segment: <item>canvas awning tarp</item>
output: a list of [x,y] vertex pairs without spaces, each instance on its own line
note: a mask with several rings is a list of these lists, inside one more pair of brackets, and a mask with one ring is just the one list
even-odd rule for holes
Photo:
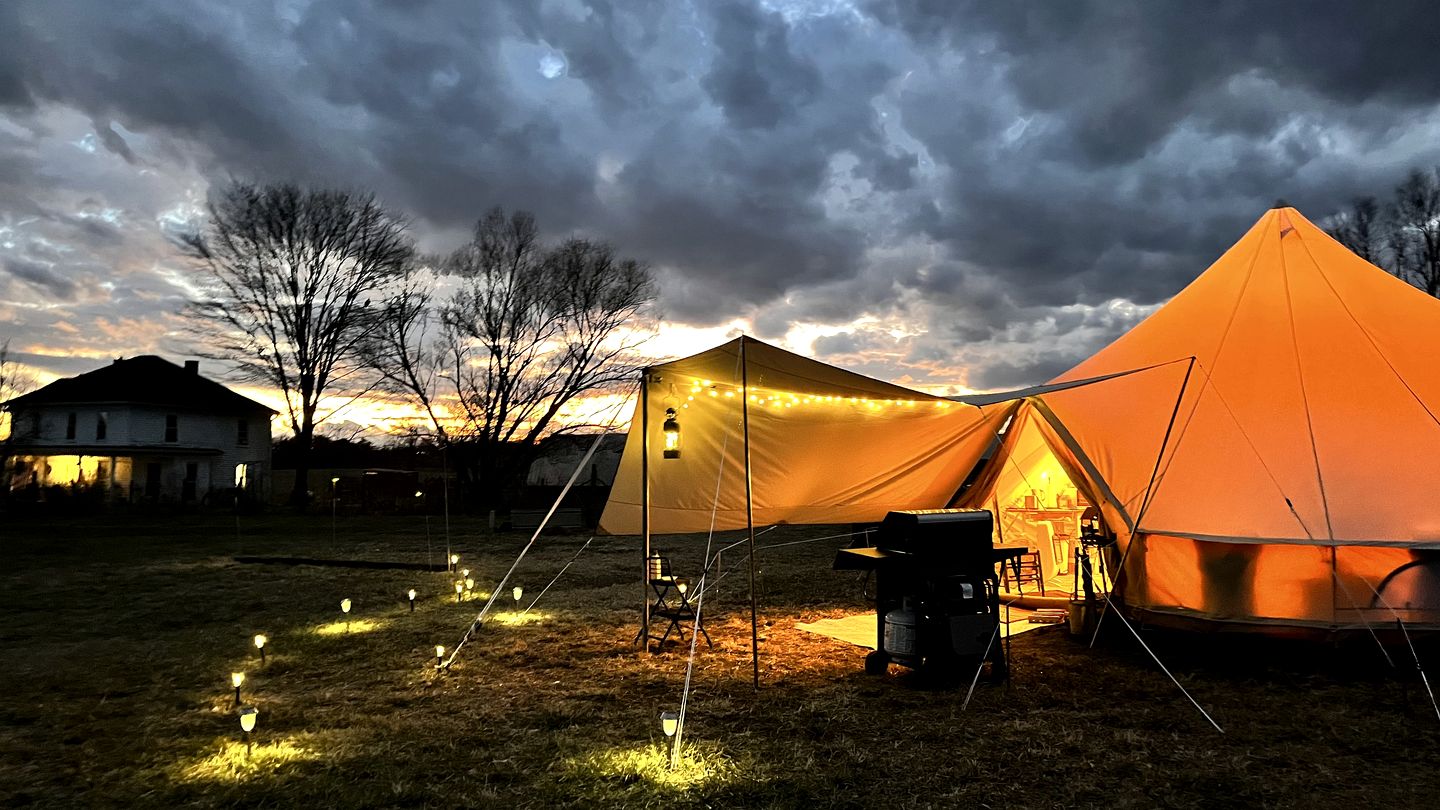
[[[1012,410],[1013,402],[982,407],[932,396],[826,365],[743,336],[706,352],[649,368],[644,406],[650,412],[647,421],[636,411],[616,479],[600,527],[611,534],[635,534],[641,531],[641,424],[648,421],[650,440],[650,520],[653,533],[683,533],[742,528],[747,526],[742,401],[749,405],[749,436],[755,524],[878,522],[889,510],[946,507]],[[664,413],[674,407],[681,432],[680,458],[662,458]]]

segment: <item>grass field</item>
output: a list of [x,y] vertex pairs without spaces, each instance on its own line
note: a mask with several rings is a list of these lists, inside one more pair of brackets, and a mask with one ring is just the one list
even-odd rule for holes
[[[1440,725],[1420,687],[1388,671],[1371,641],[1329,646],[1147,632],[1146,638],[1227,732],[1217,734],[1127,635],[1111,635],[1092,651],[1054,627],[1016,637],[1010,686],[981,686],[967,713],[959,711],[964,691],[928,691],[896,669],[883,681],[862,674],[863,650],[794,629],[796,622],[844,615],[866,607],[854,575],[829,571],[837,539],[761,551],[762,688],[752,689],[744,573],[725,578],[707,608],[714,649],[699,648],[686,730],[686,755],[677,771],[665,769],[658,714],[679,707],[688,647],[644,657],[633,646],[640,589],[634,540],[598,537],[522,623],[507,592],[494,616],[445,674],[434,668],[434,644],[454,647],[481,603],[457,604],[445,573],[236,564],[235,553],[440,562],[445,548],[436,522],[429,544],[418,519],[342,518],[333,541],[329,519],[249,518],[214,515],[168,519],[55,520],[0,526],[0,803],[7,806],[534,807],[1433,807],[1439,788]],[[489,591],[526,539],[456,521],[452,536],[480,591]],[[526,604],[579,549],[586,537],[545,537],[518,570]],[[260,711],[252,753],[241,743],[229,674],[247,671],[243,699]],[[665,538],[655,544],[673,555],[678,573],[697,570],[704,540]],[[825,536],[827,528],[786,527],[764,535],[762,545]],[[270,636],[263,669],[249,640],[260,631]],[[413,586],[421,596],[412,616],[402,594]],[[345,597],[354,604],[348,629],[338,607]]]

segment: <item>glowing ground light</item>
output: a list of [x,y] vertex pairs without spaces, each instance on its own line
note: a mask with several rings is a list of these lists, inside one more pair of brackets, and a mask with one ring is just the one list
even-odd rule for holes
[[240,717],[240,723],[245,739],[247,750],[247,758],[252,752],[252,741],[251,734],[255,729],[258,716],[258,710],[254,707],[247,707],[241,710]]
[[410,612],[414,613],[415,605],[415,601],[417,593],[415,589],[412,588],[407,591],[407,596],[409,603]]
[[241,689],[246,677],[244,672],[232,672],[231,677],[232,685],[235,691],[234,704],[239,707],[241,700]]
[[461,580],[455,580],[454,585],[457,605],[460,602],[465,588],[464,582]]
[[686,755],[672,769],[666,750],[653,744],[636,747],[599,749],[563,762],[561,767],[584,780],[624,781],[641,780],[657,786],[677,791],[684,791],[698,787],[724,784],[740,780],[743,776],[741,769],[715,746],[703,742],[687,745]]
[[262,634],[256,634],[253,639],[254,645],[259,652],[261,659],[262,667],[265,663],[265,647],[268,641],[267,635]]
[[466,579],[470,578],[470,569],[466,568],[461,570],[462,579]]
[[517,586],[512,589],[512,595],[514,600],[518,605],[523,595],[523,587]]
[[342,600],[340,604],[341,609],[343,613],[348,615],[350,612],[352,604],[351,600],[347,598]]
[[442,645],[435,645],[436,664],[436,668],[439,669],[443,666],[443,658],[446,648]]

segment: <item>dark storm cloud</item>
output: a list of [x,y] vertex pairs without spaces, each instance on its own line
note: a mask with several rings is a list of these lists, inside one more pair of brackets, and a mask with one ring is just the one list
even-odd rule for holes
[[919,85],[905,103],[906,126],[953,175],[939,207],[921,205],[910,221],[951,245],[957,255],[1007,279],[1024,299],[1054,304],[1123,296],[1147,303],[1165,298],[1212,260],[1278,197],[1286,198],[1322,218],[1354,193],[1384,191],[1396,177],[1393,165],[1357,174],[1347,165],[1356,155],[1330,156],[1337,130],[1356,140],[1383,140],[1415,110],[1434,111],[1440,89],[1427,68],[1439,30],[1432,6],[1415,3],[1368,7],[1352,3],[966,3],[878,2],[869,7],[877,19],[904,29],[921,50],[966,52],[972,94],[941,78]]
[[887,376],[967,365],[972,386],[1036,383],[1112,338],[1189,281],[1281,196],[1320,219],[1356,193],[1384,193],[1410,165],[1440,161],[1440,87],[1431,68],[1438,16],[1422,3],[1111,3],[751,0],[701,2],[280,0],[263,4],[27,0],[0,4],[0,235],[9,287],[63,294],[65,278],[117,276],[108,297],[134,307],[179,296],[162,237],[198,210],[191,186],[237,177],[365,186],[411,216],[431,248],[446,249],[489,206],[531,209],[552,235],[596,235],[657,266],[666,316],[698,326],[748,318],[758,334],[778,339],[795,323],[867,324],[817,341],[814,350],[885,374],[883,357],[900,357]]
[[37,287],[49,295],[64,300],[73,300],[76,296],[76,286],[74,282],[56,273],[48,266],[39,262],[16,258],[10,258],[0,264],[6,273],[14,278]]

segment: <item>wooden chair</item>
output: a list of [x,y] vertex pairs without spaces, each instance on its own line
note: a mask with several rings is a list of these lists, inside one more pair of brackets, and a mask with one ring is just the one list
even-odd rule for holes
[[1008,589],[1012,581],[1019,594],[1024,594],[1023,585],[1027,582],[1034,584],[1038,589],[1041,596],[1045,596],[1045,585],[1043,568],[1039,551],[1031,548],[1026,553],[1014,558],[1007,564],[1001,564],[1001,589]]

